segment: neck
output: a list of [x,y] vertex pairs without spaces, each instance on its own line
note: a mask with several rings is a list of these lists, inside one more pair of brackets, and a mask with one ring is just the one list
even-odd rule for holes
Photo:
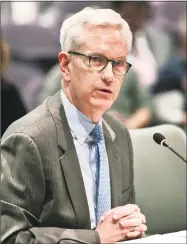
[[95,123],[98,123],[100,120],[103,114],[103,112],[95,111],[92,112],[94,113],[85,114],[84,112],[85,115]]

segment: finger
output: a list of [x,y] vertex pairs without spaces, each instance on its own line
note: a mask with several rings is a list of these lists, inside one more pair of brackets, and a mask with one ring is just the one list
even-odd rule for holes
[[135,204],[126,204],[125,206],[134,208],[135,211],[140,211],[140,208]]
[[[103,214],[101,218],[103,218],[109,215],[113,214],[116,208],[115,209],[111,209]],[[116,211],[117,211],[117,210],[116,209]]]
[[116,213],[116,214],[121,212],[123,210],[124,211],[128,209],[131,209],[135,211],[140,211],[140,209],[137,205],[133,204],[125,204],[127,205],[120,206],[112,209],[107,212],[108,213]]
[[132,212],[133,214],[135,210],[133,208],[129,207],[123,207],[125,208],[121,208],[118,212],[114,212],[113,215],[113,219],[117,221],[118,220],[124,217],[126,217],[132,214]]
[[133,230],[131,231],[135,231],[146,232],[147,230],[147,226],[144,224],[142,224],[136,227],[133,227]]
[[115,222],[112,216],[113,215],[107,215],[107,217],[106,215],[104,219],[100,218],[100,220],[98,224],[101,224],[106,221],[110,223],[115,224]]
[[114,219],[115,220],[119,220],[121,218],[129,215],[136,211],[139,212],[140,212],[140,210],[138,206],[134,204],[125,204],[127,205],[117,207],[109,210],[110,211],[105,212],[100,219],[101,222],[104,221],[105,217],[112,214]]
[[147,226],[143,224],[140,225],[136,227],[123,228],[126,230],[129,230],[129,232],[140,231],[138,232],[143,232],[147,231]]
[[112,210],[107,211],[109,212],[104,213],[101,217],[99,222],[103,222],[107,216],[112,215],[113,214]]
[[132,204],[129,204],[113,209],[113,216],[114,220],[118,220],[121,219],[121,218],[129,215],[136,211],[140,211],[140,210],[137,205]]
[[125,228],[134,227],[138,226],[142,224],[142,220],[139,218],[134,218],[130,219],[124,219],[119,221],[120,225]]
[[100,222],[104,221],[104,219],[108,216],[113,214],[114,212],[113,213],[114,209],[110,209],[110,210],[104,213],[100,218]]
[[99,223],[103,222],[105,218],[105,216],[101,216],[100,221],[99,219]]
[[112,215],[114,220],[117,220],[124,216],[127,216],[135,211],[132,207],[128,206],[127,207],[125,206],[119,206],[121,207],[117,207],[110,210],[103,214],[100,219],[101,221],[105,221],[104,220],[107,216]]
[[138,231],[133,231],[135,232],[130,232],[126,234],[127,238],[131,239],[140,238],[142,235],[142,233]]
[[141,222],[145,224],[146,222],[145,214],[144,216],[142,213],[138,212],[135,212],[125,217],[126,219],[139,218],[143,221]]

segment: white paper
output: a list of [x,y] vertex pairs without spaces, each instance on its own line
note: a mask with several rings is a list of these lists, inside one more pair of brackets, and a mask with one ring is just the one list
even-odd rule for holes
[[143,238],[139,239],[125,241],[119,242],[115,242],[120,244],[125,243],[138,243],[136,244],[143,243],[182,243],[180,244],[184,243],[186,244],[187,232],[185,229],[184,231],[182,231],[171,233],[160,235],[158,234]]

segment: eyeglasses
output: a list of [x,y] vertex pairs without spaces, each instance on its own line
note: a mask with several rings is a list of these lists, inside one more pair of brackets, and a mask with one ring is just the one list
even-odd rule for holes
[[70,54],[83,56],[88,58],[89,62],[89,66],[92,70],[96,71],[100,71],[104,70],[108,63],[108,62],[112,62],[112,69],[114,74],[118,76],[121,76],[126,74],[129,70],[132,65],[129,63],[125,61],[121,60],[115,60],[107,59],[106,57],[97,55],[89,55],[77,52],[71,51],[67,52]]

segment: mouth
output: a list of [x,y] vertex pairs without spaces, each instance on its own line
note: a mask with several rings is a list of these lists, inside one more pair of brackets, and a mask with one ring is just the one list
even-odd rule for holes
[[112,91],[108,89],[100,89],[97,91],[107,94],[112,94]]

